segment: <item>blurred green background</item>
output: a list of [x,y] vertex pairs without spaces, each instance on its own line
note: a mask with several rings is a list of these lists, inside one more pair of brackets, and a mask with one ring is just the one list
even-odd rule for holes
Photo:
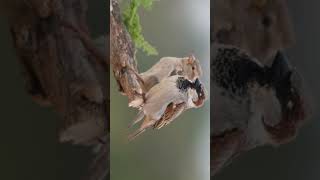
[[[119,94],[116,82],[111,74],[111,156],[111,180],[124,180],[126,179],[135,180],[207,180],[211,177],[209,175],[210,143],[210,126],[209,99],[202,108],[189,110],[181,115],[178,119],[169,125],[159,130],[148,130],[132,142],[127,143],[127,135],[138,127],[128,130],[128,125],[135,116],[138,111],[136,109],[128,108],[128,102],[127,97]],[[201,79],[209,93],[209,68],[210,46],[209,42],[210,36],[210,0],[162,0],[155,2],[151,11],[140,11],[144,37],[159,51],[159,56],[146,56],[142,53],[138,51],[137,58],[140,72],[144,72],[162,57],[167,56],[184,57],[193,52],[200,61],[205,75]]]
[[[62,144],[58,142],[58,125],[61,118],[50,108],[44,108],[33,102],[29,96],[25,91],[24,84],[20,69],[20,65],[14,49],[9,27],[5,17],[0,11],[0,53],[1,57],[0,70],[1,91],[0,96],[0,119],[1,123],[0,128],[0,180],[78,180],[85,175],[91,153],[89,148],[74,146],[66,143]],[[88,1],[89,5],[88,19],[92,34],[96,37],[106,32],[108,27],[107,20],[108,16],[106,9],[107,6],[105,1],[97,0]]]

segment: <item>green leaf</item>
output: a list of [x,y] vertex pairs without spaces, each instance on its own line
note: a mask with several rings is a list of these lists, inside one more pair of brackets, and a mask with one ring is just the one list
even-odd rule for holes
[[149,10],[153,7],[152,6],[154,0],[131,0],[129,6],[128,4],[123,14],[124,23],[136,47],[144,52],[148,55],[157,55],[158,53],[156,49],[148,42],[145,40],[142,34],[142,29],[138,12],[138,10],[141,6],[146,9]]

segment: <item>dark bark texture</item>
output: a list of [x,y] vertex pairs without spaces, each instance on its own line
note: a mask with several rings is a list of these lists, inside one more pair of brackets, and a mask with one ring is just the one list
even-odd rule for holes
[[[65,1],[59,0],[31,0],[29,1],[12,1],[11,5],[17,12],[10,16],[10,23],[13,40],[18,57],[22,66],[26,89],[34,101],[43,106],[53,107],[61,117],[59,133],[61,142],[66,142],[95,147],[96,156],[89,168],[88,176],[83,179],[94,180],[107,179],[108,175],[109,141],[109,67],[108,62],[109,56],[108,37],[104,39],[104,47],[97,48],[90,36],[90,32],[87,23],[87,0],[69,0]],[[109,22],[105,22],[106,26]]]

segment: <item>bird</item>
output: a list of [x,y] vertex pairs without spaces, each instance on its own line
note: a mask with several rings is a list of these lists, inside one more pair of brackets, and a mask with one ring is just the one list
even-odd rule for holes
[[[178,58],[180,57],[164,57],[162,58],[148,70],[144,72],[139,74],[133,70],[132,70],[135,75],[136,75],[138,80],[139,80],[142,87],[144,93],[148,92],[151,88],[165,78],[175,75],[180,75],[191,81],[194,81],[201,76],[202,76],[202,71],[199,60],[193,55],[191,54],[190,56],[186,57]],[[143,100],[138,98],[129,103],[129,107],[139,107],[143,104]]]
[[146,95],[146,99],[144,104],[137,116],[129,127],[131,127],[135,124],[139,122],[143,119],[143,121],[139,129],[133,133],[129,135],[128,140],[131,141],[146,130],[147,128],[152,127],[155,129],[159,129],[165,125],[169,124],[185,110],[191,108],[196,108],[202,106],[206,98],[206,91],[202,85],[199,80],[195,80],[195,82],[191,82],[183,76],[177,75],[167,77],[150,89]]
[[194,87],[197,93],[197,94],[194,98],[196,99],[192,99],[192,102],[188,103],[172,104],[174,103],[172,103],[167,106],[166,110],[160,120],[155,123],[153,127],[153,129],[160,129],[165,126],[169,124],[174,120],[182,113],[186,110],[192,108],[198,108],[203,106],[204,102],[207,98],[207,94],[205,89],[201,82],[197,79],[194,84],[195,84]]
[[[241,121],[237,118],[243,118],[249,122],[250,118],[257,115],[254,113],[259,113],[259,117],[265,132],[271,136],[269,142],[276,143],[290,137],[275,137],[274,134],[282,134],[270,125],[277,122],[297,122],[305,119],[305,111],[303,93],[301,87],[301,78],[299,74],[294,68],[289,65],[287,58],[280,50],[275,57],[271,66],[262,65],[259,61],[238,48],[227,45],[214,45],[216,49],[212,51],[214,57],[211,62],[211,77],[212,87],[211,87],[213,98],[212,104],[213,112],[213,125],[221,121],[225,118],[229,119],[229,126],[235,125],[237,121]],[[219,105],[229,106],[229,108],[219,112],[215,109],[220,109]]]
[[[267,144],[278,145],[289,141],[294,137],[298,128],[307,118],[307,108],[302,85],[301,77],[295,68],[290,65],[284,52],[279,50],[273,60],[271,66],[264,65],[245,51],[235,46],[213,43],[211,51],[211,90],[211,112],[211,133],[212,137],[226,137],[226,133],[235,131],[242,132],[244,138],[238,145],[232,146],[228,145],[229,149],[224,152],[223,157],[218,157],[225,160],[215,161],[213,156],[213,162],[219,162],[219,164],[215,164],[214,173],[220,169],[237,154],[242,151],[250,149],[254,147]],[[228,143],[225,139],[223,142]]]

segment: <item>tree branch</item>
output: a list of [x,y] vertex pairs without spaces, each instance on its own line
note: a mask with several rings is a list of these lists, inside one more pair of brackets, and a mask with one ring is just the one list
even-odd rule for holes
[[119,8],[118,0],[112,0],[112,10],[110,13],[110,17],[111,47],[111,63],[115,79],[118,83],[119,87],[119,90],[123,93],[128,96],[130,102],[135,99],[142,98],[142,89],[136,75],[133,71],[137,71],[137,63],[135,57],[135,48],[132,42],[131,38],[126,29],[122,21],[121,16],[121,12]]

